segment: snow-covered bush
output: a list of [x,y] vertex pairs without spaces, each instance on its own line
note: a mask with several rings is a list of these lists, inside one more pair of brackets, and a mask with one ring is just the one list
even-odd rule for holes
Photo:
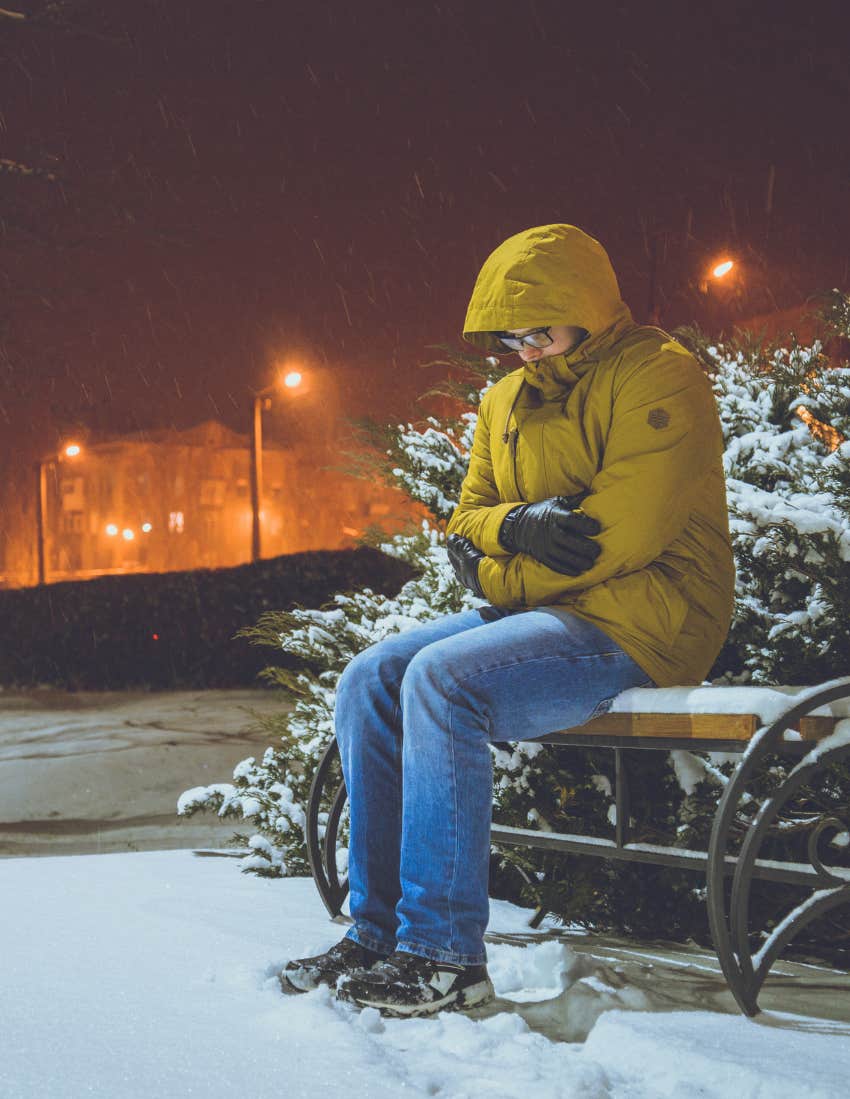
[[[731,530],[738,571],[735,615],[728,639],[709,676],[716,683],[802,684],[845,674],[850,642],[850,411],[850,366],[829,359],[820,346],[763,347],[746,341],[714,346],[695,330],[681,330],[680,337],[699,356],[713,382],[723,428]],[[270,667],[265,676],[287,690],[295,706],[279,720],[278,739],[259,764],[250,759],[236,769],[233,784],[200,788],[183,794],[181,813],[207,809],[248,820],[256,831],[244,869],[267,874],[303,873],[306,867],[303,827],[310,782],[317,761],[332,735],[334,687],[347,662],[366,646],[423,621],[475,605],[475,600],[455,582],[443,548],[445,523],[457,501],[474,428],[476,402],[496,377],[497,361],[450,357],[446,364],[477,370],[476,386],[455,383],[439,389],[443,396],[466,397],[472,407],[455,417],[370,431],[380,453],[376,468],[420,502],[430,515],[419,531],[376,545],[416,566],[418,573],[393,599],[366,591],[338,596],[332,608],[265,615],[250,635],[303,657],[308,669],[297,674]],[[692,877],[667,870],[510,848],[494,859],[494,889],[538,903],[572,921],[667,936],[705,933],[703,898]],[[493,748],[495,772],[494,813],[504,823],[606,836],[612,823],[612,760],[605,750],[561,749],[531,744]],[[633,765],[632,826],[636,841],[705,845],[715,802],[731,766],[689,754],[635,753]],[[828,314],[834,328],[847,337],[850,306],[836,293]],[[850,789],[849,774],[833,791],[840,800]]]
[[850,464],[850,368],[829,362],[818,341],[813,346],[770,349],[702,346],[703,357],[712,371],[725,440],[724,466],[737,571],[736,612],[725,653],[728,666],[720,669],[738,681],[764,684],[817,682],[844,672],[850,647]]

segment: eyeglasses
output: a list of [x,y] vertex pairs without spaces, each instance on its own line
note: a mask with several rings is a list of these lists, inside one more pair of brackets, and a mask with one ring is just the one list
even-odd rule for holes
[[554,341],[550,334],[551,325],[531,330],[522,336],[518,336],[510,332],[496,332],[490,333],[500,342],[506,353],[510,351],[520,351],[524,348],[542,349],[551,345]]

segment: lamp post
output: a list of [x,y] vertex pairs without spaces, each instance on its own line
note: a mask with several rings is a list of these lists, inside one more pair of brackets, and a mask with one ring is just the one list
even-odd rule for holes
[[37,545],[37,584],[40,586],[45,584],[45,521],[47,502],[45,460],[39,460],[36,464],[36,523]]
[[262,494],[262,410],[271,408],[271,398],[265,394],[269,391],[264,390],[254,395],[251,441],[251,474],[252,538],[251,561],[255,562],[261,559],[261,542],[260,505]]
[[260,514],[262,495],[262,411],[268,411],[272,406],[271,394],[277,392],[281,384],[290,389],[299,387],[303,378],[298,371],[290,371],[276,383],[254,393],[251,440],[251,473],[250,477],[251,491],[252,523],[251,558],[253,563],[262,558],[261,532],[261,518]]
[[[36,523],[37,545],[37,582],[39,586],[46,584],[46,553],[47,531],[46,527],[47,511],[47,485],[46,468],[55,458],[39,459],[35,464],[36,476]],[[81,453],[81,447],[77,444],[70,443],[63,450],[64,455],[70,458],[78,457]]]

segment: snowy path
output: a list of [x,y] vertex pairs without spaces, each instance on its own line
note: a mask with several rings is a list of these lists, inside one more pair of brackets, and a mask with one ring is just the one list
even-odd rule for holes
[[183,819],[176,815],[177,799],[184,789],[209,782],[230,781],[234,765],[248,755],[261,756],[271,739],[251,713],[276,714],[289,705],[278,692],[261,689],[144,692],[140,691],[70,692],[49,689],[24,691],[0,689],[0,855],[68,854],[223,845],[237,827],[234,822],[220,822],[214,815]]
[[[495,903],[491,930],[509,936],[489,946],[490,966],[502,1003],[477,1018],[448,1014],[432,1020],[384,1021],[372,1010],[359,1014],[322,991],[298,997],[282,997],[272,974],[288,957],[327,947],[343,930],[327,920],[309,879],[267,880],[241,875],[232,859],[171,852],[0,860],[0,1047],[0,1095],[5,1099],[130,1099],[199,1096],[209,1099],[353,1096],[359,1099],[422,1095],[456,1099],[692,1099],[839,1099],[850,1076],[850,1026],[774,1015],[755,1023],[733,1014],[658,1010],[664,998],[624,981],[616,957],[601,962],[546,937],[524,948],[509,939],[525,932],[527,914],[507,904]],[[565,1004],[577,1031],[591,1029],[585,1043],[552,1042],[541,1032],[562,1027]]]

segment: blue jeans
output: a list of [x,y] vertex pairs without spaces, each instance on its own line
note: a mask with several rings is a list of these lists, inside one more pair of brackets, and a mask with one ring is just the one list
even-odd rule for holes
[[486,623],[477,609],[450,615],[387,638],[356,655],[340,678],[336,695],[335,728],[350,805],[349,885],[353,926],[347,936],[382,954],[400,950],[437,960],[467,965],[485,962],[484,935],[489,918],[488,885],[492,799],[492,759],[489,742],[520,741],[580,724],[609,708],[611,699],[625,689],[652,684],[646,673],[599,628],[575,616],[540,608],[516,613],[487,609],[500,617]]

